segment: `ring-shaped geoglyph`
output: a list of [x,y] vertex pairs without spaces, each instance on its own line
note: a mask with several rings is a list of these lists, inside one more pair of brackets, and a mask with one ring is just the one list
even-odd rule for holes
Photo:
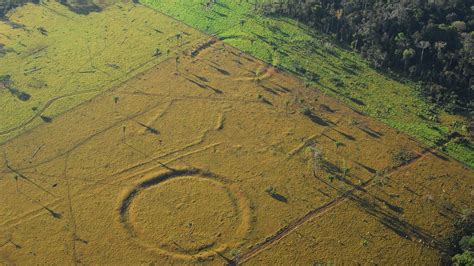
[[148,249],[176,257],[183,258],[210,257],[229,248],[241,246],[243,240],[251,231],[250,210],[247,200],[238,189],[230,180],[212,173],[196,169],[185,169],[166,172],[144,180],[127,192],[121,201],[119,209],[120,220],[126,231],[137,244]]

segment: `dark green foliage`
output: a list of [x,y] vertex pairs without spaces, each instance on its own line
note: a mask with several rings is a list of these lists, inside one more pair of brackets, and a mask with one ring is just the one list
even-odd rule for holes
[[5,83],[10,83],[11,81],[11,76],[9,75],[0,75],[0,82],[4,83],[7,84]]
[[[474,106],[472,80],[473,73],[472,52],[474,41],[473,35],[474,25],[474,9],[471,1],[391,1],[369,0],[365,1],[351,0],[301,0],[273,1],[267,0],[260,3],[258,8],[265,14],[274,14],[292,17],[316,29],[333,35],[338,41],[342,42],[361,53],[376,68],[383,68],[394,70],[409,77],[423,82],[421,93],[434,103],[450,111],[466,113]],[[333,49],[329,46],[324,46],[325,53],[330,53]],[[302,69],[296,68],[297,72],[304,74]]]
[[474,213],[470,211],[465,214],[458,220],[455,223],[455,229],[454,231],[448,240],[449,245],[450,244],[453,256],[452,257],[452,261],[454,265],[474,265]]
[[340,79],[338,78],[335,78],[331,79],[331,80],[336,87],[342,87],[344,86],[344,82]]
[[25,0],[15,0],[11,1],[0,1],[0,18],[2,17],[11,9],[21,5],[27,2],[29,2]]
[[393,155],[393,160],[399,164],[404,165],[402,164],[406,164],[410,162],[416,158],[416,154],[414,154],[414,153],[404,149],[402,149]]
[[452,259],[454,265],[462,265],[469,266],[474,265],[474,252],[470,251],[467,250],[462,253],[454,255]]
[[460,240],[459,245],[460,246],[462,250],[469,250],[474,251],[474,235],[469,235],[471,236],[465,236]]
[[309,80],[313,82],[319,82],[320,80],[320,76],[314,73],[310,72],[306,72],[305,77]]

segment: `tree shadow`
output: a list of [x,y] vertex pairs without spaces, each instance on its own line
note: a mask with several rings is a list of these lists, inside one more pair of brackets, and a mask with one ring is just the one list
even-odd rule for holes
[[284,203],[288,203],[288,199],[284,196],[278,193],[274,192],[275,193],[271,193],[270,196],[276,200]]
[[[378,206],[378,205],[352,193],[343,195],[347,198],[356,204],[357,207],[361,209],[366,213],[372,216],[376,219],[383,225],[394,232],[401,237],[412,240],[412,241],[419,240],[425,244],[430,246],[438,250],[446,252],[449,250],[446,245],[443,241],[438,240],[427,232],[421,228],[408,222],[401,219],[395,215],[385,211]],[[397,213],[401,213],[398,210]]]
[[374,130],[373,130],[368,127],[358,127],[360,130],[364,132],[368,135],[374,138],[379,138],[383,136],[383,134]]
[[329,126],[329,124],[323,119],[315,115],[315,114],[311,112],[307,112],[303,114],[308,117],[312,122],[321,126]]
[[229,76],[230,74],[231,73],[221,68],[214,66],[211,65],[212,69],[213,68],[223,75]]
[[53,119],[50,117],[42,115],[40,115],[40,118],[46,123],[52,123]]
[[353,136],[346,133],[340,131],[336,129],[334,129],[335,131],[339,133],[339,134],[343,136],[347,139],[353,141],[357,140],[353,137]]

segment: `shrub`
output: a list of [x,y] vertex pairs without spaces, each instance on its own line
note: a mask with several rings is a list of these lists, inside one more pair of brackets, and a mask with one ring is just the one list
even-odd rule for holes
[[454,265],[474,265],[474,212],[471,210],[469,210],[458,220],[454,222],[455,229],[451,235],[448,239],[448,243],[449,243],[454,254],[451,259]]
[[474,252],[470,251],[464,251],[464,252],[460,254],[456,254],[452,259],[453,265],[464,265],[468,266],[470,265],[474,265]]
[[344,82],[340,79],[338,78],[334,78],[330,80],[332,81],[332,83],[337,87],[342,87],[344,86]]
[[301,112],[302,114],[306,116],[311,116],[312,114],[312,112],[309,108],[305,107],[307,108],[303,108]]
[[0,82],[6,83],[11,81],[11,76],[9,75],[0,75]]
[[265,193],[266,192],[270,195],[275,195],[276,193],[276,191],[274,187],[270,186],[269,186],[265,189]]
[[394,161],[400,164],[406,164],[416,158],[416,154],[413,153],[413,152],[403,149],[393,155],[393,157]]
[[336,176],[332,175],[328,175],[328,180],[332,183],[336,178]]

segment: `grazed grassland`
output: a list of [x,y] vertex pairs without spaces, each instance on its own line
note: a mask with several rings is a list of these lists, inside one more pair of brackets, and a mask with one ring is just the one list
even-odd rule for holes
[[[308,86],[298,79],[212,38],[208,43],[198,43],[177,59],[167,60],[40,126],[0,146],[0,219],[0,258],[2,262],[59,264],[64,262],[89,264],[120,263],[192,264],[198,262],[211,264],[234,263],[291,263],[302,253],[301,262],[332,262],[340,258],[345,263],[397,263],[402,253],[404,261],[424,263],[436,262],[444,249],[441,239],[452,230],[452,220],[472,204],[473,175],[470,170],[420,144],[408,136],[375,120]],[[353,257],[342,258],[335,250],[342,250]],[[297,254],[289,253],[289,245],[299,248]],[[386,245],[395,247],[398,252],[387,252]],[[354,224],[346,235],[348,223]]]
[[98,13],[91,13],[87,16],[76,14],[58,3],[46,2],[40,5],[28,4],[10,13],[7,21],[0,21],[0,43],[7,52],[0,56],[0,76],[9,76],[9,82],[0,82],[0,143],[42,123],[49,123],[59,114],[95,96],[164,60],[175,56],[191,45],[203,39],[203,35],[195,30],[150,9],[138,5],[128,4],[113,5]]
[[[304,77],[306,81],[318,89],[343,101],[347,104],[362,111],[379,120],[416,138],[429,146],[436,146],[446,153],[474,168],[474,146],[469,140],[468,121],[460,117],[452,116],[435,109],[418,95],[416,84],[399,82],[375,71],[357,54],[334,44],[334,40],[328,36],[311,30],[293,20],[275,17],[265,17],[252,12],[252,4],[247,1],[238,1],[224,0],[207,7],[202,0],[142,0],[141,2],[210,34],[216,34],[226,42],[264,61],[285,69]],[[451,138],[450,134],[455,131],[461,133],[467,139]]]

